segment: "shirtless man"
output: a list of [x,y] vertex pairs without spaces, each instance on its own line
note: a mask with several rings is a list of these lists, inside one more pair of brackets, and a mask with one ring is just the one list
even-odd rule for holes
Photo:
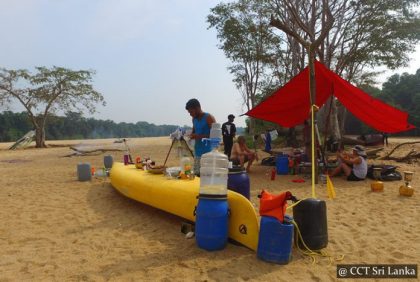
[[245,163],[248,163],[246,169],[247,172],[250,172],[250,168],[252,164],[256,157],[256,154],[249,149],[246,145],[245,142],[245,138],[242,136],[238,136],[237,141],[233,146],[230,158],[234,165],[239,165],[243,168]]

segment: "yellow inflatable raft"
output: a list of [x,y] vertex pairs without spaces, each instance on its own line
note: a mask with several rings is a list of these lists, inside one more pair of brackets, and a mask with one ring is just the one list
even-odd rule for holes
[[[199,178],[192,180],[183,180],[169,179],[162,175],[157,175],[149,173],[145,171],[136,169],[134,165],[125,165],[121,163],[114,163],[111,170],[110,175],[111,183],[114,188],[124,195],[132,199],[181,217],[190,221],[195,222],[194,210],[198,202],[199,187],[200,183]],[[259,226],[256,213],[250,201],[240,194],[229,190],[228,193],[228,201],[231,214],[229,218],[229,237],[234,240],[253,250],[257,250]]]

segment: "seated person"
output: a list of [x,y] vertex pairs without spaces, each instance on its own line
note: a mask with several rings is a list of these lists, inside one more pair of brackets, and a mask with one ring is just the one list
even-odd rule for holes
[[337,155],[339,162],[339,166],[332,171],[331,176],[335,176],[342,172],[347,176],[347,181],[357,181],[364,180],[366,177],[368,168],[366,160],[367,156],[362,146],[358,145],[353,147],[352,154],[348,154],[344,152],[338,152]]
[[256,158],[256,154],[249,149],[245,143],[245,138],[242,136],[238,136],[237,141],[233,145],[230,158],[234,165],[240,165],[242,168],[246,162],[248,162],[246,170],[248,172],[250,172],[250,167],[255,159]]

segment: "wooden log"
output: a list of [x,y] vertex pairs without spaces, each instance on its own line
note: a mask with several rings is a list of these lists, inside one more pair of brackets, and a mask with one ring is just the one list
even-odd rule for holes
[[389,153],[385,156],[379,159],[384,160],[389,160],[394,159],[389,157],[399,148],[405,145],[417,144],[420,143],[420,141],[414,141],[412,142],[405,142],[398,145],[389,152],[391,153]]

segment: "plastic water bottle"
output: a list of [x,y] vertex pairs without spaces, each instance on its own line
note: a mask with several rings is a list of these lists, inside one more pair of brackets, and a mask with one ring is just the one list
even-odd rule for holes
[[202,155],[200,163],[200,195],[227,195],[227,191],[228,171],[229,160],[227,156],[217,150],[221,140],[221,131],[220,124],[216,123],[213,123],[210,133],[211,138],[207,139],[203,139],[204,142],[209,142],[211,147],[212,147],[212,151],[208,153]]
[[183,156],[180,161],[181,173],[188,175],[192,173],[192,162],[190,158],[186,156]]

